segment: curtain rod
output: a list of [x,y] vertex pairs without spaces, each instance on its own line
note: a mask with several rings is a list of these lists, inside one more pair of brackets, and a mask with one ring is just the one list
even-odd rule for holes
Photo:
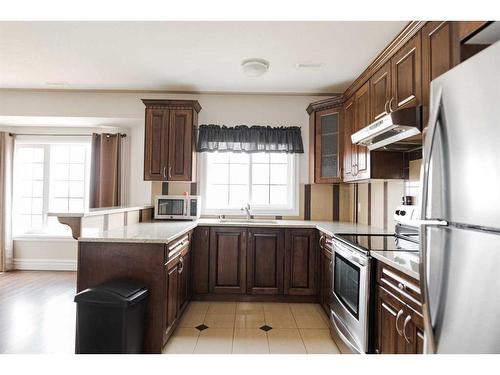
[[[93,135],[91,134],[53,134],[33,133],[14,133],[10,132],[9,135],[12,136],[16,135],[21,136],[59,136],[78,137],[90,137]],[[127,136],[125,133],[115,133],[118,134],[123,138]],[[104,135],[109,134],[114,134],[112,133],[99,133]]]

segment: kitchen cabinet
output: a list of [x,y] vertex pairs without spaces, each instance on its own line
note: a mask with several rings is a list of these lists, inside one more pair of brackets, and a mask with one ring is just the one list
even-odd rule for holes
[[247,294],[255,294],[278,295],[283,294],[284,246],[284,230],[272,228],[249,228],[248,233],[247,262]]
[[421,79],[421,33],[419,32],[397,51],[391,59],[391,73],[392,95],[388,105],[390,111],[394,111],[401,108],[415,106],[421,103],[422,84]]
[[460,56],[460,52],[456,22],[444,21],[432,21],[426,23],[421,32],[422,38],[422,94],[423,116],[423,123],[426,127],[429,116],[429,110],[430,84],[432,80],[449,70],[459,62]]
[[175,324],[178,318],[179,310],[179,269],[180,267],[179,256],[169,261],[165,266],[166,269],[165,274],[165,307],[166,314],[164,327],[163,344],[165,344],[172,332]]
[[321,263],[320,292],[320,303],[325,312],[329,317],[330,313],[330,306],[332,295],[332,264],[333,260],[332,255],[332,250],[326,243],[327,240],[331,240],[331,237],[323,233],[320,233],[319,245],[321,253],[321,258],[320,265]]
[[[355,113],[355,127],[354,132],[355,132],[369,125],[371,121],[370,112],[370,99],[369,82],[366,82],[355,94],[355,99],[354,103]],[[357,180],[362,180],[370,177],[370,153],[367,147],[363,146],[355,145],[355,157],[354,172]]]
[[370,93],[371,101],[370,105],[371,115],[370,122],[375,121],[389,113],[388,104],[392,96],[391,75],[391,67],[390,62],[387,62],[370,78]]
[[209,227],[198,227],[193,230],[191,253],[192,254],[191,261],[192,266],[191,269],[191,279],[192,293],[196,295],[209,293],[209,255],[210,233]]
[[424,331],[421,297],[418,281],[381,262],[377,261],[376,266],[375,302],[374,311],[374,352],[380,354],[418,354],[423,353]]
[[322,101],[311,103],[307,109],[310,116],[309,135],[310,139],[309,146],[310,172],[310,179],[312,183],[323,184],[329,184],[342,182],[342,175],[341,171],[342,163],[342,141],[343,137],[342,100],[342,96],[337,96]]
[[404,313],[407,306],[381,286],[377,286],[376,295],[376,303],[375,312],[376,336],[375,353],[380,354],[402,354],[406,353],[406,343],[401,330],[402,324],[401,320],[404,319]]
[[195,180],[196,162],[196,155],[195,144],[198,113],[202,108],[196,100],[164,100],[142,99],[143,103],[146,105],[145,116],[144,168],[144,181],[191,181]]
[[247,232],[247,228],[227,227],[214,227],[210,229],[209,288],[210,293],[221,294],[245,294],[246,290],[246,253],[247,243],[246,238]]
[[345,101],[343,110],[344,112],[344,133],[343,162],[344,166],[343,171],[343,181],[351,181],[355,179],[354,171],[355,171],[354,165],[356,161],[356,146],[352,144],[351,136],[354,132],[355,126],[355,105],[354,96]]
[[190,277],[191,269],[191,253],[188,251],[181,255],[179,260],[180,268],[179,273],[180,277],[179,286],[179,310],[182,311],[186,308],[191,296],[191,281]]
[[370,124],[372,110],[369,106],[370,100],[369,82],[367,82],[356,92],[354,96],[346,100],[344,104],[344,161],[343,182],[354,182],[371,179],[402,179],[407,178],[408,169],[405,166],[404,154],[402,152],[382,151],[374,151],[370,152],[367,147],[352,144],[350,135]]
[[165,256],[166,260],[165,267],[165,310],[166,314],[164,326],[164,335],[163,343],[165,344],[175,327],[177,322],[188,303],[190,298],[190,232],[172,241],[166,245]]
[[317,277],[318,279],[317,267],[319,258],[317,236],[317,231],[309,229],[286,229],[285,264],[284,295],[296,295],[305,296],[318,294]]

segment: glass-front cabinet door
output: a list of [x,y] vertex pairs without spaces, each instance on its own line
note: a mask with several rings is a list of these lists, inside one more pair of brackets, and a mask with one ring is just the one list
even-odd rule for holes
[[341,119],[341,108],[333,108],[316,112],[315,119],[315,164],[314,183],[336,183],[342,180],[340,171],[341,163],[340,141]]

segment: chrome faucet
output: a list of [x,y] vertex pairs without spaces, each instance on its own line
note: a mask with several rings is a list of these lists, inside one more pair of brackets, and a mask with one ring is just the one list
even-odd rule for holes
[[241,207],[241,211],[245,211],[246,213],[246,219],[249,220],[251,219],[250,208],[250,204],[247,202],[245,206],[242,209]]

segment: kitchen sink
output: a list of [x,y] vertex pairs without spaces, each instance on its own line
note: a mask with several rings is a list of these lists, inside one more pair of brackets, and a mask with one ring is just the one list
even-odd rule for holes
[[221,223],[225,223],[244,224],[276,224],[277,222],[276,220],[260,219],[219,219],[220,224]]

